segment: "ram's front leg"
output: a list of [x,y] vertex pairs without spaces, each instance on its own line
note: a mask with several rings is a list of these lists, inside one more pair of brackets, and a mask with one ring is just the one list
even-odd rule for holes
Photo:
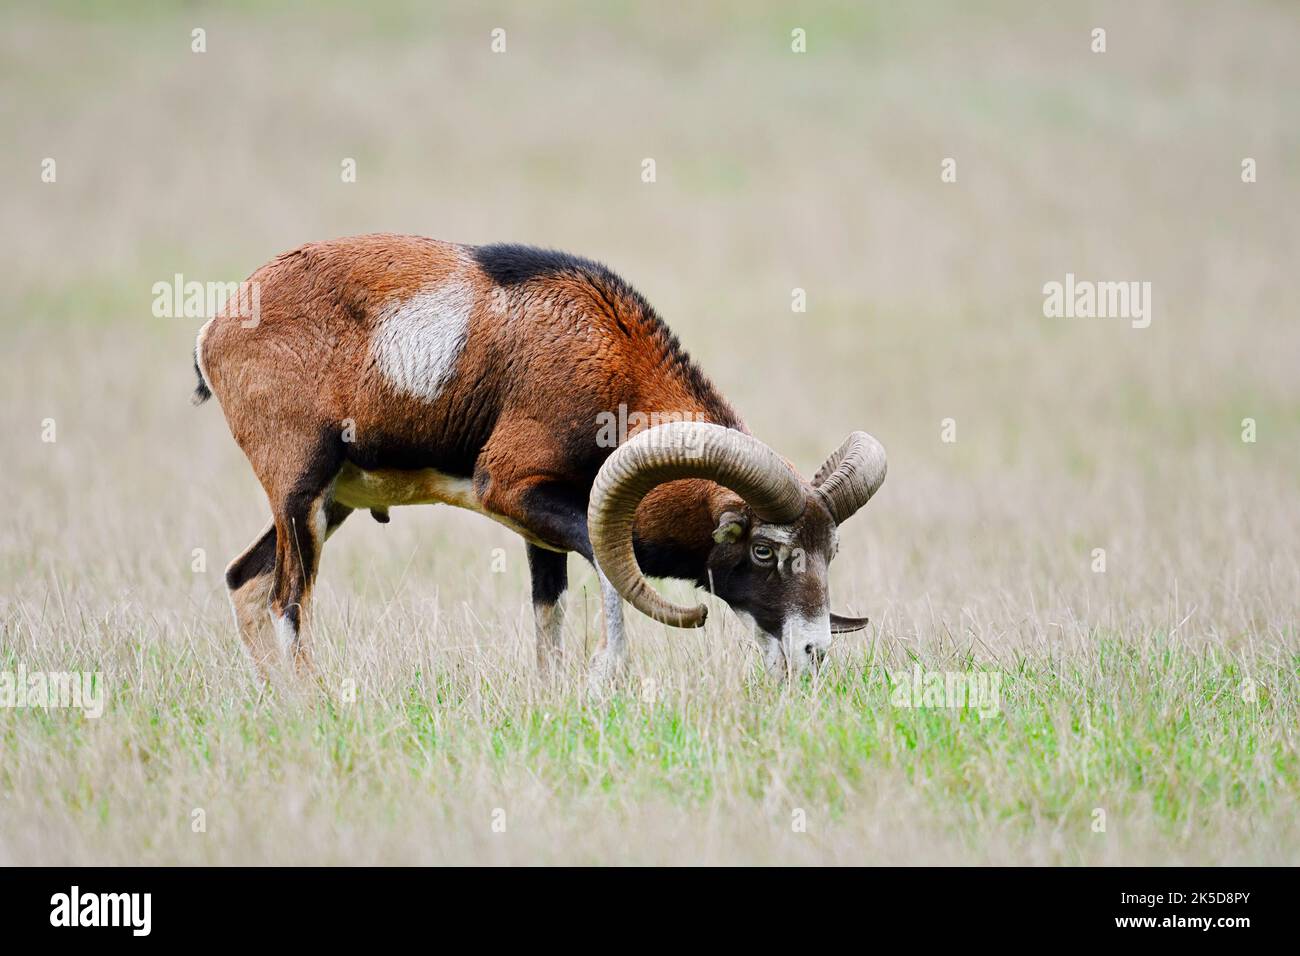
[[[623,622],[621,597],[595,563],[588,535],[585,492],[542,475],[507,483],[496,481],[486,469],[475,477],[475,487],[484,509],[509,519],[533,536],[558,548],[579,552],[596,567],[601,586],[604,633],[591,664],[591,686],[602,689],[623,668],[628,654]],[[538,565],[532,564],[535,612],[538,616],[539,661],[548,642],[544,618],[555,605],[544,585],[540,605],[538,587],[546,579],[544,574],[539,580]],[[529,546],[530,564],[545,550]]]
[[627,663],[628,651],[621,596],[596,565],[602,594],[603,637],[592,659],[590,674],[590,689],[594,692],[603,691],[621,674]]
[[562,638],[564,615],[564,596],[567,586],[567,553],[554,551],[528,543],[527,553],[532,585],[532,599],[535,623],[536,651],[539,671],[545,676],[552,675],[562,664]]

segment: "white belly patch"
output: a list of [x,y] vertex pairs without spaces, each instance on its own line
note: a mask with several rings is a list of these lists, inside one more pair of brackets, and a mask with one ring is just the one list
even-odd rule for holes
[[335,480],[332,496],[340,504],[355,509],[373,509],[382,511],[391,507],[422,504],[447,504],[473,511],[495,520],[537,545],[552,549],[510,518],[488,510],[480,502],[469,479],[453,476],[431,469],[408,470],[382,469],[367,471],[347,462]]
[[396,506],[422,504],[444,503],[485,513],[475,494],[470,479],[456,477],[431,469],[409,470],[383,469],[365,471],[348,462],[336,478],[333,495],[335,500],[346,506],[358,509],[383,509]]
[[474,302],[474,291],[469,282],[453,277],[384,308],[372,334],[371,348],[381,372],[397,390],[433,402],[438,398],[451,376],[465,344],[471,310]]

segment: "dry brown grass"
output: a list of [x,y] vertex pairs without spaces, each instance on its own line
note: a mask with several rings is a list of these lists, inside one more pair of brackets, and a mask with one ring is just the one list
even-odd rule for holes
[[[0,862],[861,862],[1295,862],[1300,406],[1294,272],[1297,251],[1296,12],[1281,4],[1006,5],[996,16],[940,7],[700,12],[669,20],[649,9],[434,14],[415,3],[379,17],[340,6],[159,15],[131,7],[29,6],[12,13],[0,41],[0,105],[14,128],[0,162],[6,209],[0,244],[12,291],[0,316],[9,510],[0,525],[0,668],[102,670],[110,695],[104,718],[0,709]],[[672,633],[636,621],[629,693],[595,709],[573,688],[597,615],[590,573],[571,562],[572,686],[534,682],[523,545],[497,525],[442,508],[398,512],[388,528],[354,518],[326,549],[318,618],[331,688],[355,679],[360,702],[259,698],[232,635],[219,570],[264,523],[262,496],[215,409],[187,406],[194,322],[150,318],[151,285],[172,275],[235,281],[275,253],[312,239],[383,229],[464,241],[525,240],[601,257],[644,291],[761,436],[810,469],[853,427],[868,428],[890,449],[890,480],[846,532],[832,578],[839,605],[873,615],[874,629],[841,642],[822,687],[781,691],[759,680],[735,625]],[[916,657],[937,668],[997,667],[1013,677],[998,721],[890,709],[883,673]],[[1043,319],[1041,285],[1066,274],[1153,282],[1154,323]],[[809,30],[809,54],[789,54],[790,27]],[[491,27],[508,28],[508,54],[487,52]],[[1109,30],[1105,56],[1086,49],[1093,25]],[[207,28],[209,53],[189,53],[189,29]],[[958,158],[958,184],[938,182],[942,157]],[[808,289],[809,313],[790,314],[792,287]],[[1257,158],[1259,183],[1240,183],[1241,157]],[[359,160],[359,182],[339,183],[342,157]],[[58,184],[38,181],[43,156],[58,159]],[[644,156],[658,161],[658,183],[639,182]],[[957,444],[939,442],[944,417],[957,419]],[[207,834],[190,832],[193,808],[208,810]],[[1240,442],[1244,417],[1257,419],[1259,442]],[[808,833],[790,832],[794,807],[808,811]],[[1107,549],[1107,573],[1089,571],[1094,547]],[[1254,704],[1240,699],[1247,676],[1264,688]],[[208,572],[191,573],[191,549],[205,549]],[[57,443],[39,441],[44,418],[57,420]],[[1095,807],[1108,809],[1107,833],[1090,830]],[[491,573],[493,548],[506,549],[506,573]],[[507,810],[507,834],[489,828],[496,807]]]

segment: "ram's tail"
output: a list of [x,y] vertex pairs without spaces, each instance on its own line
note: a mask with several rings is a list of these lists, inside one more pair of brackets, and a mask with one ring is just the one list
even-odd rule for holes
[[212,393],[200,367],[198,359],[198,348],[196,347],[194,355],[194,368],[197,379],[197,385],[191,399],[191,404],[197,406],[205,402],[211,397]]

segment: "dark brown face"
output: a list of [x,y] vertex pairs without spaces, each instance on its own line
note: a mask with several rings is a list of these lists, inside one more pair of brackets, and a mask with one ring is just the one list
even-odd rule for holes
[[827,508],[816,499],[811,497],[802,517],[790,525],[765,524],[742,505],[721,515],[708,561],[714,593],[728,602],[741,619],[752,624],[769,669],[797,673],[817,666],[825,656],[832,640],[828,593],[828,568],[837,548],[836,526]]

